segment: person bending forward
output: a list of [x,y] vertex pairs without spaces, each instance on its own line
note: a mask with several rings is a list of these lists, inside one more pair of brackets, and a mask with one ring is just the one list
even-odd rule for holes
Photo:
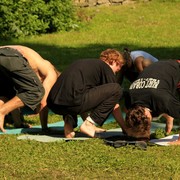
[[123,57],[117,50],[111,49],[107,49],[101,53],[100,59],[91,59],[77,60],[66,69],[60,76],[51,90],[49,95],[47,101],[48,106],[54,113],[62,115],[65,122],[64,132],[67,138],[72,138],[75,134],[73,128],[77,127],[77,114],[84,114],[88,113],[88,116],[85,116],[84,122],[80,127],[80,131],[86,134],[91,137],[96,137],[96,132],[102,131],[102,129],[97,127],[96,128],[96,124],[100,126],[103,124],[111,112],[113,112],[114,117],[122,128],[125,128],[123,119],[121,115],[119,105],[118,103],[122,95],[122,90],[120,86],[116,81],[115,73],[119,71],[123,65],[124,61]]

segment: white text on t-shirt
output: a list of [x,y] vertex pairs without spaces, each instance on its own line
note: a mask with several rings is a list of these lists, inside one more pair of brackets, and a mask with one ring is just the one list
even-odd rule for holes
[[152,88],[157,89],[158,86],[160,82],[160,80],[152,78],[141,78],[137,80],[132,83],[129,89],[137,89],[148,88]]

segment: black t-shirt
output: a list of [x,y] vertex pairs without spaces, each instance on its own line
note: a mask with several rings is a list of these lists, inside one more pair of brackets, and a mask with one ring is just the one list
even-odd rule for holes
[[101,60],[97,59],[87,59],[85,60],[80,60],[76,61],[68,67],[65,71],[61,73],[60,77],[57,80],[50,92],[48,99],[49,102],[53,102],[54,104],[59,105],[70,106],[81,105],[82,101],[83,95],[87,90],[103,84],[110,83],[114,83],[116,82],[116,78],[110,66]]
[[152,114],[153,116],[157,116],[163,113],[165,113],[175,118],[180,118],[180,103],[178,95],[177,86],[177,85],[180,80],[180,65],[178,62],[174,61],[162,61],[154,63],[145,69],[144,70],[140,75],[139,75],[137,80],[132,83],[129,89],[130,96],[131,100],[131,104],[132,106],[137,105],[139,105],[150,108],[152,110]]

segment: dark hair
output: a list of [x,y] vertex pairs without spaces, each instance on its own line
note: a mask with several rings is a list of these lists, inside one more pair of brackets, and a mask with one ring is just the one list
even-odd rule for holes
[[130,68],[132,64],[132,60],[130,54],[131,51],[129,50],[131,49],[125,48],[123,50],[123,56],[125,60],[126,64],[127,67]]
[[150,122],[146,115],[145,116],[145,111],[144,107],[138,106],[132,107],[134,108],[129,109],[126,115],[126,124],[130,131],[128,135],[138,138],[139,137],[145,137],[149,138],[150,136]]

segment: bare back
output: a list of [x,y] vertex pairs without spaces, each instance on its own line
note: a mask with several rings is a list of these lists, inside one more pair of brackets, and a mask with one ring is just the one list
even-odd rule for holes
[[55,69],[53,65],[48,61],[44,59],[36,52],[32,49],[24,46],[18,45],[9,45],[5,46],[0,46],[0,48],[8,47],[11,48],[15,49],[20,52],[23,56],[24,57],[28,60],[29,64],[38,77],[41,81],[42,83],[43,81],[46,76],[48,72],[47,71],[52,68]]

